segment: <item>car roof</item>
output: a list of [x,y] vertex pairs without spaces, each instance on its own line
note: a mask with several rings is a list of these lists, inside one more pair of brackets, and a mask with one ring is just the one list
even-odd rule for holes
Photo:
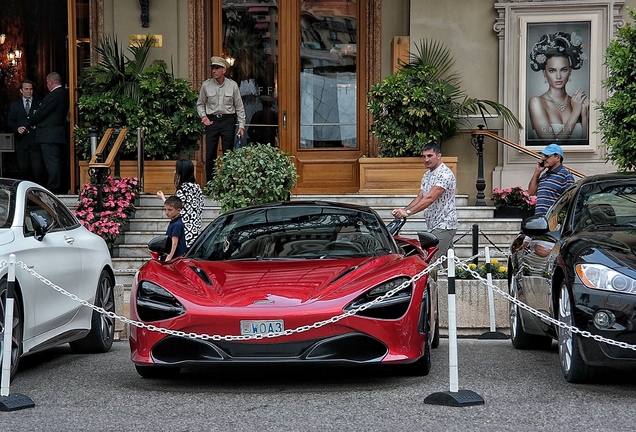
[[321,208],[327,207],[361,211],[375,213],[371,208],[372,207],[355,204],[334,202],[319,200],[297,200],[293,201],[287,201],[270,203],[232,210],[223,214],[226,215],[247,210],[289,207],[298,207]]
[[595,182],[629,180],[636,180],[636,172],[615,172],[613,173],[608,173],[591,175],[584,178],[580,181],[580,184],[595,183]]

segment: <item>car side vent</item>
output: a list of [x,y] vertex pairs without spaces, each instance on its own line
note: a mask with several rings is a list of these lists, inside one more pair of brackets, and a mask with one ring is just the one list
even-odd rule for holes
[[212,283],[208,276],[203,270],[199,268],[194,266],[190,266],[191,269],[208,285],[212,286]]
[[364,263],[353,267],[352,267],[347,270],[346,270],[340,274],[329,283],[333,283],[340,279],[346,275],[359,268],[363,265],[364,265]]

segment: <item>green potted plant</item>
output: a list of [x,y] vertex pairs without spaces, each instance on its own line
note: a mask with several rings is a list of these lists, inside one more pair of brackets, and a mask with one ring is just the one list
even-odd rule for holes
[[[82,90],[77,104],[81,121],[74,129],[75,146],[80,159],[90,160],[91,152],[88,126],[97,126],[100,137],[110,127],[117,124],[130,130],[120,151],[122,160],[137,160],[137,127],[142,129],[144,136],[144,159],[149,161],[160,160],[175,160],[197,149],[203,132],[203,126],[196,110],[198,94],[187,80],[174,77],[173,72],[168,71],[166,63],[159,59],[146,67],[152,36],[148,36],[145,43],[128,47],[129,55],[125,55],[116,39],[105,36],[96,50],[99,55],[99,64],[84,69],[80,81]],[[166,165],[173,171],[173,162]]]
[[453,71],[454,61],[448,48],[438,41],[430,40],[423,40],[416,47],[416,53],[410,53],[410,63],[404,65],[402,69],[373,85],[369,94],[368,108],[373,117],[373,133],[380,140],[380,157],[420,157],[423,146],[433,143],[439,145],[458,134],[462,125],[468,123],[468,116],[477,114],[484,115],[492,110],[509,124],[521,128],[521,124],[512,112],[502,104],[490,100],[470,98],[461,89],[461,76]]
[[220,204],[223,212],[230,210],[266,203],[288,200],[298,177],[291,155],[267,144],[252,144],[227,153],[217,159],[217,168],[212,180],[205,185],[205,192],[212,198]]

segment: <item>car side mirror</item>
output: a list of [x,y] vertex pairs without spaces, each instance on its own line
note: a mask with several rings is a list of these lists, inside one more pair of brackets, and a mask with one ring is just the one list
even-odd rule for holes
[[148,244],[148,247],[153,258],[158,259],[160,255],[169,254],[172,247],[172,238],[167,235],[163,235],[152,238]]
[[547,219],[543,216],[532,216],[522,221],[521,228],[522,233],[530,236],[535,235],[541,235],[545,234],[549,232],[549,227]]
[[47,232],[48,225],[46,219],[40,215],[35,212],[30,212],[29,217],[31,221],[34,233],[34,238],[38,241],[42,241]]
[[417,232],[418,238],[422,249],[428,249],[436,246],[440,243],[438,237],[431,233],[427,232]]

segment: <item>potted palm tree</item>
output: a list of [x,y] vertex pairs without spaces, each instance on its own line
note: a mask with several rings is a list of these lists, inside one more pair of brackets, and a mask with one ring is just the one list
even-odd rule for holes
[[[134,132],[140,127],[144,134],[145,190],[149,191],[161,189],[169,192],[172,188],[172,174],[176,160],[187,155],[198,148],[198,142],[203,132],[203,126],[196,110],[197,92],[187,80],[174,77],[173,71],[169,71],[165,62],[158,60],[146,66],[153,38],[149,35],[142,44],[128,47],[128,56],[117,41],[106,34],[96,49],[99,56],[99,63],[85,69],[81,77],[81,94],[77,103],[81,121],[74,130],[77,154],[85,161],[80,163],[80,180],[82,184],[87,182],[87,161],[92,157],[88,132],[89,126],[97,126],[100,136],[109,128],[117,124]],[[137,139],[136,133],[128,133],[121,150],[121,176],[136,177]],[[199,165],[198,173],[202,172]],[[155,179],[158,183],[153,185]]]
[[[495,113],[502,117],[508,124],[521,128],[521,124],[512,112],[505,106],[495,101],[468,97],[461,89],[461,75],[453,70],[454,60],[449,50],[440,42],[433,40],[422,40],[416,47],[416,51],[410,53],[410,62],[406,64],[398,71],[373,85],[368,95],[369,101],[367,106],[373,117],[372,132],[379,140],[380,158],[409,158],[398,160],[400,180],[404,183],[404,168],[410,163],[415,163],[420,173],[413,176],[415,184],[410,184],[409,188],[418,188],[423,168],[420,158],[422,148],[426,145],[434,143],[439,145],[459,134],[463,126],[469,126],[469,116]],[[366,181],[373,182],[368,177],[373,161],[369,158],[359,160],[361,165],[361,189]]]

